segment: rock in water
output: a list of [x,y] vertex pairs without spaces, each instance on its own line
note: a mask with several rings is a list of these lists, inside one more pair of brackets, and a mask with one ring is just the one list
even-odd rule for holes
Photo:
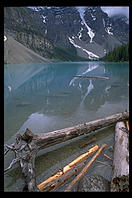
[[99,191],[101,192],[110,191],[110,182],[103,177],[99,175],[87,175],[83,177],[78,183],[76,187],[76,190],[74,191],[81,192],[99,192]]

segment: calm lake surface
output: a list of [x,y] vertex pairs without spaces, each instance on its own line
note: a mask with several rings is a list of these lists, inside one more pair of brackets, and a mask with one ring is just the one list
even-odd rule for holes
[[[69,62],[29,64],[9,65],[5,65],[4,78],[4,141],[9,144],[13,142],[15,137],[16,133],[24,133],[25,129],[28,128],[35,133],[44,133],[86,122],[107,116],[116,113],[122,112],[129,109],[129,88],[127,84],[129,81],[129,63],[107,63],[94,61],[96,62]],[[51,150],[47,150],[39,153],[36,165],[37,179],[38,183],[42,182],[48,175],[51,176],[51,172],[61,165],[62,167],[68,162],[81,152],[78,148],[78,144],[82,141],[84,141],[79,139],[71,144],[69,140],[69,146],[63,143],[61,147],[54,146]],[[5,191],[17,191],[21,189],[24,183],[21,173],[17,165],[5,174]],[[113,142],[113,128],[104,130],[98,139],[101,145],[102,138],[106,138],[107,143]],[[102,76],[108,76],[110,80],[87,78],[82,78],[72,77],[75,75]],[[7,167],[11,159],[13,159],[13,153],[6,156],[4,165]],[[49,155],[45,155],[47,151]]]

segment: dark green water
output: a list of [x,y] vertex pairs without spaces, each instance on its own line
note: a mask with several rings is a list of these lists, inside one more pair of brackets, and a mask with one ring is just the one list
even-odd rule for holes
[[[121,112],[129,109],[129,88],[127,84],[129,81],[129,64],[125,63],[115,63],[93,62],[71,62],[65,63],[60,63],[39,64],[17,65],[5,65],[4,80],[4,137],[5,143],[12,143],[16,133],[23,133],[27,127],[34,133],[47,132],[71,126],[107,116],[112,114]],[[57,150],[51,151],[47,150],[48,154],[40,155],[36,163],[36,168],[38,177],[38,184],[39,180],[43,181],[44,177],[51,173],[51,170],[45,173],[50,167],[54,167],[62,165],[66,163],[66,159],[71,159],[73,158],[72,154],[77,155],[79,151],[77,146],[81,139],[67,146],[64,143],[62,148],[54,147]],[[23,184],[23,180],[20,172],[17,166],[5,175],[5,191],[12,190],[16,191],[20,189]],[[109,80],[99,79],[88,79],[74,78],[73,75],[105,76],[109,77]],[[112,136],[108,136],[110,134],[107,129],[107,133],[102,132],[102,136],[98,137],[100,142],[102,137],[109,141],[113,141]],[[9,165],[12,156],[10,153],[5,160],[5,168]],[[45,155],[46,155],[46,162],[45,159]]]

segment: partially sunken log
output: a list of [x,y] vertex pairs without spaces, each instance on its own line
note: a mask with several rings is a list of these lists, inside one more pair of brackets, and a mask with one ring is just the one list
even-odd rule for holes
[[112,174],[111,189],[112,192],[129,192],[129,143],[128,134],[124,131],[126,130],[125,126],[123,122],[119,122],[116,124],[115,131],[115,140],[114,151],[113,168]]
[[[39,190],[44,191],[44,190],[48,190],[49,188],[45,187],[47,184],[51,184],[52,188],[53,187],[51,182],[59,178],[66,173],[72,169],[77,165],[83,161],[92,154],[96,151],[98,150],[98,145],[95,145],[95,146],[88,150],[89,151],[85,153],[76,158],[75,160],[71,162],[67,165],[61,170],[60,170],[54,175],[50,177],[46,180],[45,181],[38,185]],[[48,185],[48,187],[51,186],[49,185]]]
[[[32,137],[32,140],[29,144],[31,149],[32,148],[35,148],[36,150],[40,150],[50,146],[54,145],[58,143],[67,141],[68,140],[91,132],[96,130],[113,124],[119,121],[123,120],[127,120],[129,116],[129,114],[128,112],[124,112],[116,114],[100,119],[93,121],[91,121],[87,123],[81,124],[71,127],[54,131],[53,132],[38,134],[40,135],[33,135],[33,138],[30,133],[30,140],[31,140]],[[28,137],[28,135],[29,129],[26,133],[27,139]],[[24,134],[23,136],[25,136],[25,133]]]
[[103,79],[108,80],[109,78],[110,77],[98,76],[91,76],[79,75],[75,75],[72,77],[85,78],[90,78],[99,79]]
[[50,192],[54,192],[61,186],[66,182],[68,181],[72,178],[73,178],[74,175],[78,175],[76,174],[83,169],[85,165],[86,161],[83,162],[77,165],[72,169],[67,172],[57,179],[49,183],[44,187],[42,192],[48,192],[46,191]]
[[28,128],[23,135],[18,134],[16,137],[16,142],[10,145],[5,145],[5,155],[7,154],[9,150],[15,152],[15,159],[13,159],[11,163],[7,169],[5,169],[5,172],[12,168],[15,163],[19,162],[19,163],[21,167],[23,175],[24,173],[25,183],[25,188],[23,188],[28,190],[26,191],[36,191],[37,189],[35,177],[34,166],[35,159],[38,152],[39,151],[49,146],[57,144],[61,142],[64,142],[71,139],[81,135],[86,134],[101,128],[104,127],[115,124],[116,122],[124,120],[128,120],[129,114],[128,112],[123,112],[100,119],[86,123],[67,128],[55,131],[48,133],[44,133],[37,135],[33,134]]
[[82,178],[83,178],[83,177],[93,163],[100,154],[102,151],[106,146],[106,144],[102,144],[98,151],[96,153],[88,163],[87,165],[86,163],[86,165],[78,175],[73,179],[71,183],[67,185],[65,191],[63,192],[70,192],[75,184]]
[[83,148],[96,141],[96,137],[94,137],[91,139],[86,143],[80,145],[80,146],[78,147]]

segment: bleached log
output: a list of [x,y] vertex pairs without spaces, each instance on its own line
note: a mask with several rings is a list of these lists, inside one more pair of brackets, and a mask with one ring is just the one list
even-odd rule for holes
[[120,192],[128,192],[129,190],[129,140],[128,135],[125,131],[125,125],[123,122],[119,122],[116,124],[115,131],[115,140],[114,151],[113,168],[112,174],[111,187],[111,191]]

